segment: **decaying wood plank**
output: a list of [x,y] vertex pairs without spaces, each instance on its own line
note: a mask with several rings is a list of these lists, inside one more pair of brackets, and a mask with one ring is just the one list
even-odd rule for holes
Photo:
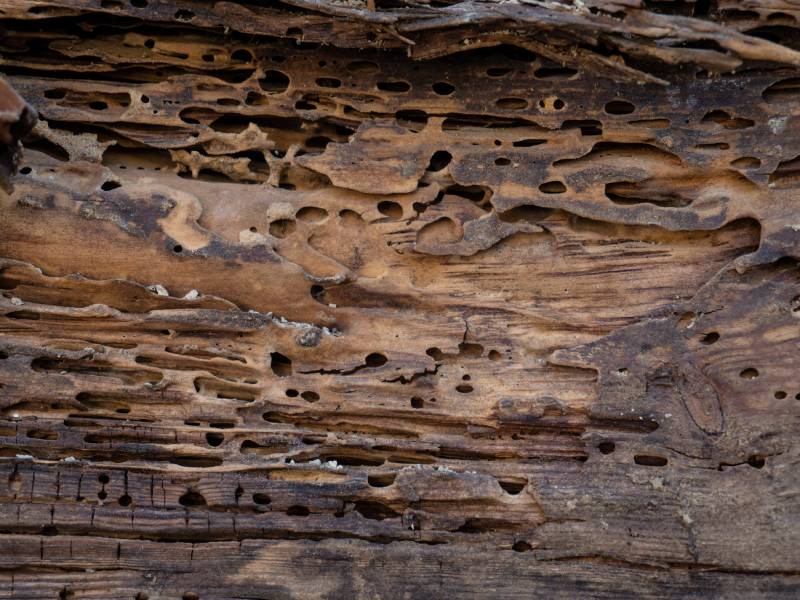
[[9,176],[15,172],[19,161],[22,147],[20,140],[32,129],[37,118],[35,111],[4,81],[0,79],[0,188],[7,192],[12,192],[9,181]]
[[[11,87],[0,87],[0,148],[12,188],[0,198],[0,598],[201,598],[688,597],[796,598],[800,592],[800,385],[795,373],[800,340],[800,5],[789,0],[476,2],[116,0],[0,0],[0,69]],[[15,149],[32,126],[18,166]]]

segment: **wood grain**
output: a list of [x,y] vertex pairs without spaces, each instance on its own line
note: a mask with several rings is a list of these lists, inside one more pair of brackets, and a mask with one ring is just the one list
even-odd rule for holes
[[0,70],[22,99],[1,88],[0,142],[10,185],[0,199],[0,598],[270,599],[285,598],[796,598],[800,593],[800,382],[796,374],[800,337],[800,5],[784,0],[713,1],[447,2],[292,0],[265,3],[158,0],[0,0]]

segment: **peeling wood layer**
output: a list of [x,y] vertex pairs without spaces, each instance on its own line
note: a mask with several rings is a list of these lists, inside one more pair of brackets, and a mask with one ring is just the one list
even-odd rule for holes
[[11,186],[0,198],[0,598],[197,598],[687,597],[796,598],[800,587],[800,453],[798,449],[800,306],[800,6],[784,0],[515,2],[227,2],[146,0],[0,0],[0,71],[17,93],[0,87],[0,153]]

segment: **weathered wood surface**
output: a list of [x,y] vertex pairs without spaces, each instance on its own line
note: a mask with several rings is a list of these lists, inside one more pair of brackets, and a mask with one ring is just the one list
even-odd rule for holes
[[37,120],[37,113],[11,87],[8,83],[0,78],[0,188],[8,193],[12,191],[9,179],[16,171],[22,152],[22,138],[26,136],[34,126]]
[[40,116],[9,194],[0,205],[0,598],[507,598],[644,597],[797,598],[800,593],[800,320],[800,4],[789,0],[502,2],[433,3],[288,0],[282,3],[139,0],[0,0],[0,71]]

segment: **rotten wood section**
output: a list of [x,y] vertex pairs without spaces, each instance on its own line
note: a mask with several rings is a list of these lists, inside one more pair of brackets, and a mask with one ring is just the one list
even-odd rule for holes
[[153,0],[0,0],[0,72],[40,115],[9,193],[0,203],[0,598],[247,598],[648,597],[796,598],[800,593],[800,383],[796,368],[800,342],[800,4],[786,0],[499,2],[312,1],[228,2]]
[[9,194],[13,189],[10,184],[9,177],[15,172],[21,157],[22,146],[21,139],[30,132],[37,120],[37,114],[4,80],[0,79],[0,189]]

